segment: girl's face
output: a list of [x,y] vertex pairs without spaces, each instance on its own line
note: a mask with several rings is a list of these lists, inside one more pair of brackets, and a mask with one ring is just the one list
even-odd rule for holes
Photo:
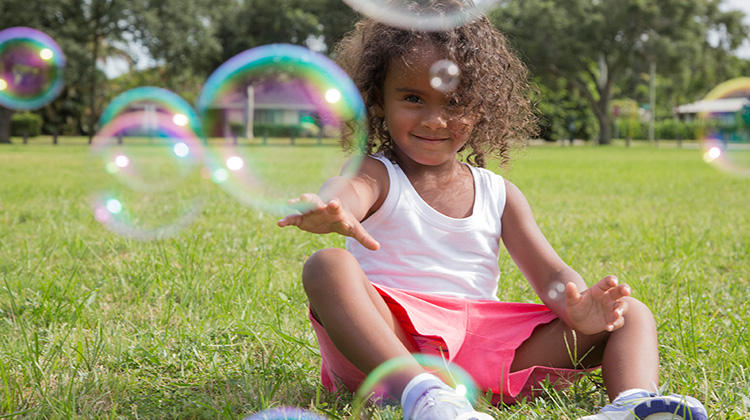
[[444,58],[433,45],[425,45],[406,60],[396,60],[392,61],[384,83],[383,92],[383,106],[375,108],[377,115],[384,118],[394,144],[394,153],[399,160],[405,159],[421,165],[434,166],[453,162],[457,153],[469,139],[474,125],[474,118],[464,113],[462,107],[446,96],[446,94],[433,88],[430,84],[429,72],[433,63]]

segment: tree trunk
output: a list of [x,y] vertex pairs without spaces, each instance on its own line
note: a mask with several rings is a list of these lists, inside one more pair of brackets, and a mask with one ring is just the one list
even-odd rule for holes
[[89,138],[88,143],[91,144],[96,131],[95,126],[97,122],[96,91],[97,85],[97,65],[99,50],[100,37],[98,33],[98,23],[94,30],[93,36],[92,67],[92,75],[89,87],[90,107],[90,111],[88,133]]
[[598,139],[598,145],[608,145],[612,143],[612,121],[607,110],[607,104],[601,104],[603,109],[598,109],[595,113],[597,117],[600,127]]
[[0,143],[4,143],[7,144],[11,143],[10,138],[10,133],[11,117],[14,111],[1,107],[0,108]]

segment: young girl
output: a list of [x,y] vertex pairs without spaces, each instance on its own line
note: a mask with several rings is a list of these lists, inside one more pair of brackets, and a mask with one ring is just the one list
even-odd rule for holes
[[[334,232],[346,236],[346,249],[322,249],[310,257],[303,268],[303,284],[310,303],[310,316],[322,353],[322,383],[331,390],[343,386],[354,392],[371,371],[386,361],[415,353],[440,354],[469,372],[482,390],[492,391],[493,403],[509,403],[532,394],[542,380],[568,384],[578,370],[600,366],[611,403],[592,419],[633,419],[660,412],[692,419],[706,419],[705,409],[694,398],[656,395],[659,372],[656,327],[650,309],[630,296],[631,288],[609,275],[588,288],[582,277],[564,263],[539,230],[526,199],[515,185],[483,168],[486,157],[495,157],[505,164],[512,141],[531,135],[534,121],[527,98],[526,68],[509,50],[505,39],[485,17],[455,29],[443,32],[421,32],[397,29],[372,20],[363,21],[337,48],[338,60],[360,89],[369,112],[368,154],[355,178],[333,177],[315,194],[305,194],[291,202],[303,213],[286,216],[277,223],[321,234]],[[388,391],[401,401],[405,420],[490,418],[474,411],[469,402],[414,361]],[[497,293],[499,275],[498,258],[500,240],[545,305],[500,302]],[[460,67],[460,85],[448,93],[432,88],[429,73],[432,63],[446,58]]]

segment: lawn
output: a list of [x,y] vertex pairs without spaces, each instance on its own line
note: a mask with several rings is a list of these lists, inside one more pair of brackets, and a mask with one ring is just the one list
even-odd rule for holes
[[[249,207],[210,182],[194,182],[183,188],[204,203],[190,223],[168,239],[144,241],[110,232],[94,218],[89,196],[106,185],[109,177],[92,159],[83,141],[62,139],[57,147],[46,141],[0,146],[0,347],[0,418],[85,418],[194,419],[239,418],[271,407],[298,406],[337,420],[352,418],[352,396],[326,392],[319,384],[319,352],[306,316],[306,301],[299,274],[306,257],[319,248],[344,245],[341,237],[313,235],[274,226],[278,216]],[[633,286],[635,296],[649,305],[657,318],[660,340],[663,391],[690,394],[705,402],[712,419],[745,419],[750,411],[750,324],[750,180],[730,176],[703,162],[697,150],[640,145],[633,147],[527,147],[508,168],[498,171],[524,190],[540,226],[560,255],[591,283],[610,273]],[[482,407],[501,419],[573,419],[595,411],[606,399],[595,373],[563,392],[548,391],[538,399],[510,407]],[[527,302],[539,301],[508,257],[501,254],[500,299]],[[301,164],[336,149],[280,146],[291,164],[278,164],[279,173],[304,170]]]

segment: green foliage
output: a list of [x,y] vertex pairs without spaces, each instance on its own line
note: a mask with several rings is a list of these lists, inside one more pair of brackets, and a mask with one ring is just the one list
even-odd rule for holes
[[[500,29],[507,33],[536,76],[564,79],[585,97],[599,122],[599,139],[601,143],[609,143],[611,120],[608,111],[616,86],[625,87],[627,81],[647,73],[652,62],[664,79],[672,79],[673,90],[667,96],[679,101],[678,92],[683,94],[691,88],[690,84],[705,76],[696,75],[696,66],[707,71],[724,66],[713,59],[737,48],[750,32],[750,27],[742,23],[741,13],[720,11],[715,0],[569,0],[556,2],[545,0],[516,0],[510,2],[493,15],[493,20]],[[720,33],[722,39],[718,46],[710,45],[706,36],[710,32]],[[620,92],[627,97],[635,97],[634,92]]]
[[260,137],[266,136],[269,137],[310,137],[318,133],[302,125],[263,123],[256,123],[253,127],[253,132],[255,136]]
[[594,139],[598,130],[596,118],[591,111],[586,100],[574,89],[570,89],[562,79],[554,79],[545,84],[538,79],[538,91],[533,99],[537,104],[541,130],[540,137],[546,140],[567,140],[572,136],[576,139]]
[[30,112],[24,112],[20,113],[14,113],[11,118],[11,136],[23,136],[34,137],[41,134],[42,122],[41,116]]
[[[673,119],[656,120],[655,125],[655,140],[699,140],[709,132],[729,142],[748,142],[750,138],[750,127],[742,121],[740,115],[734,120],[727,121],[714,119],[706,120],[694,119],[685,121]],[[649,122],[635,118],[620,118],[616,120],[620,138],[628,138],[636,140],[643,140],[648,139]]]
[[221,54],[212,57],[212,66],[216,67],[233,56],[250,48],[273,43],[288,43],[300,45],[305,45],[308,40],[320,35],[319,21],[315,14],[308,9],[307,0],[278,0],[274,1],[256,0],[249,0],[229,5],[222,13],[222,24],[217,28],[216,37],[222,48]]

